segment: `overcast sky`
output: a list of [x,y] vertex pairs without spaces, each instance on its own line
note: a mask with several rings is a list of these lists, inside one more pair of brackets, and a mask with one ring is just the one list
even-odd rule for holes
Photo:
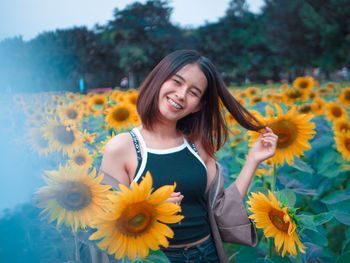
[[[126,5],[135,2],[131,0],[0,0],[0,41],[5,38],[22,35],[24,40],[30,40],[43,31],[51,31],[58,29],[70,28],[74,26],[86,26],[91,29],[97,23],[102,25],[113,18],[113,8],[124,9]],[[189,25],[196,26],[203,25],[206,21],[210,22],[214,22],[223,16],[230,0],[172,0],[169,5],[174,8],[171,19],[173,23],[183,26]],[[263,0],[247,0],[251,11],[258,12],[263,4]],[[139,0],[144,4],[145,0]]]

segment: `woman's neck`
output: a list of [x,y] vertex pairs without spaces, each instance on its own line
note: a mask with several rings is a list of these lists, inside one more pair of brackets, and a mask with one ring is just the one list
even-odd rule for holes
[[142,125],[139,129],[143,136],[149,147],[154,148],[172,147],[177,146],[183,142],[183,136],[180,132],[176,130],[176,126],[167,125],[160,123],[158,123],[154,125],[153,124],[152,129],[147,129],[143,126]]

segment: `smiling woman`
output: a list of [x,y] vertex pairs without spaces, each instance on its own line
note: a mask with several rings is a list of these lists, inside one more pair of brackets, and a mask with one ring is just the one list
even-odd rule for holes
[[[254,227],[249,219],[242,203],[258,164],[274,155],[277,143],[277,137],[270,128],[266,128],[235,99],[227,89],[217,70],[210,60],[193,50],[178,50],[165,57],[149,74],[141,85],[136,105],[142,125],[126,133],[120,133],[109,140],[104,149],[101,170],[107,178],[113,178],[115,186],[125,185],[133,188],[150,172],[153,178],[153,188],[158,189],[165,185],[176,185],[177,192],[173,192],[166,201],[181,205],[183,221],[169,225],[174,233],[173,238],[161,248],[171,262],[199,261],[205,259],[209,262],[229,262],[223,247],[222,241],[243,244],[251,246],[256,244],[256,233]],[[246,163],[236,181],[224,190],[220,166],[216,161],[214,155],[225,143],[228,137],[228,129],[221,107],[226,107],[238,124],[250,130],[258,131],[265,129],[251,148]],[[115,249],[108,249],[106,253],[115,253]],[[130,258],[135,256],[134,250]],[[108,238],[109,243],[113,236]]]

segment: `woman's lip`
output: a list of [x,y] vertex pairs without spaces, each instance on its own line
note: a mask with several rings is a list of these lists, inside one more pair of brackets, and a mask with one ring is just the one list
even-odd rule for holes
[[170,109],[177,112],[181,109],[179,109],[175,108],[169,101],[169,97],[167,100],[167,103]]

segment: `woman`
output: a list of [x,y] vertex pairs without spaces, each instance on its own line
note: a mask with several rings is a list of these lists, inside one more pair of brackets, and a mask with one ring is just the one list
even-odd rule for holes
[[[208,59],[191,50],[179,50],[168,55],[156,66],[141,85],[137,105],[142,124],[129,133],[118,134],[107,143],[101,165],[101,170],[105,175],[105,183],[112,179],[129,186],[133,180],[139,182],[148,170],[153,177],[154,189],[166,184],[178,183],[176,190],[167,201],[181,203],[183,219],[180,223],[171,225],[175,234],[168,248],[162,249],[171,262],[229,262],[223,250],[222,241],[238,243],[252,246],[256,244],[256,236],[255,229],[248,217],[242,201],[245,197],[255,171],[260,162],[273,156],[276,148],[277,138],[270,128],[262,126],[257,120],[232,97],[214,66]],[[248,129],[257,131],[264,129],[260,137],[250,150],[245,165],[234,183],[224,190],[222,176],[214,155],[216,151],[222,147],[228,137],[228,130],[219,107],[220,100],[242,126]]]

